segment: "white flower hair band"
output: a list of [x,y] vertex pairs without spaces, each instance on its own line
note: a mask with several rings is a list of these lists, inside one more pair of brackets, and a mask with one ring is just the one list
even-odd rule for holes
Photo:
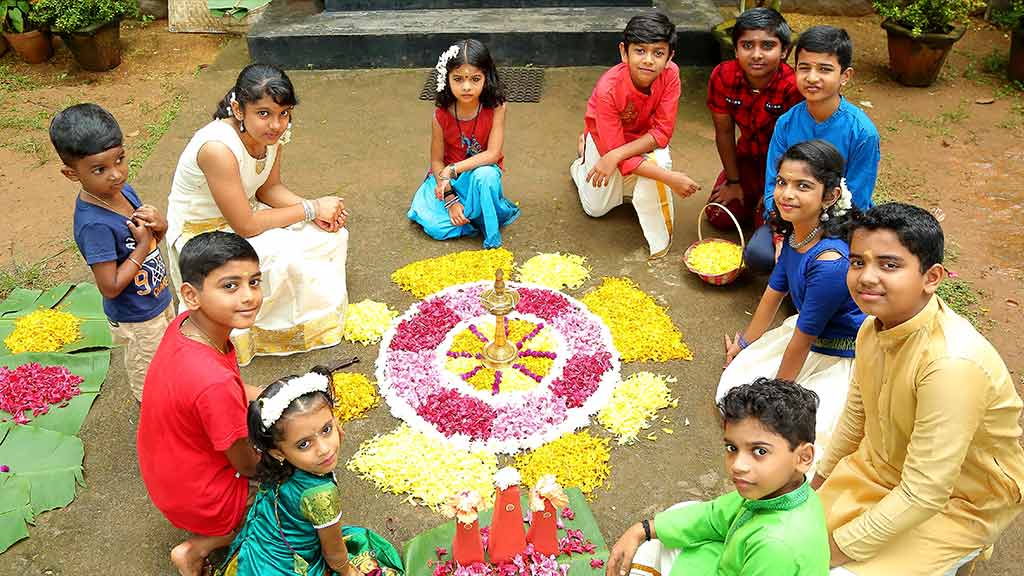
[[835,216],[841,216],[847,213],[852,207],[852,194],[847,185],[846,178],[842,178],[840,182],[840,188],[841,194],[833,206],[833,212]]
[[315,372],[311,372],[302,376],[286,381],[274,397],[260,399],[260,406],[261,422],[265,431],[278,421],[285,410],[295,399],[309,393],[318,391],[327,393],[329,382],[328,377]]
[[437,86],[436,90],[438,93],[443,92],[446,84],[447,76],[447,65],[450,59],[458,55],[459,51],[459,47],[457,44],[453,44],[444,52],[439,57],[436,67],[435,65]]

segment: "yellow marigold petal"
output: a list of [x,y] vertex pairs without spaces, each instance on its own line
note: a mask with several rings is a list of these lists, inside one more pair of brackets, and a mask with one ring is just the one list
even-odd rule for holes
[[665,308],[658,305],[653,298],[645,293],[629,278],[603,278],[601,286],[587,294],[582,300],[587,307],[604,321],[611,331],[614,343],[623,361],[665,361],[675,359],[693,360],[692,353],[682,340],[682,335],[674,325]]
[[363,443],[348,463],[347,467],[385,492],[408,496],[409,503],[427,506],[438,512],[451,494],[463,491],[477,491],[483,498],[487,508],[493,500],[493,477],[497,470],[497,459],[494,454],[482,451],[472,452],[454,449],[449,444],[435,440],[403,424],[392,432],[377,436]]
[[564,287],[571,289],[578,289],[590,276],[590,268],[586,264],[586,258],[575,254],[565,254],[557,253],[541,253],[531,258],[518,267],[518,279],[523,282],[539,284],[553,289],[560,290]]
[[513,254],[505,248],[473,251],[463,251],[414,262],[399,269],[392,274],[391,279],[403,289],[408,291],[418,298],[422,298],[450,286],[483,280],[493,280],[496,269],[503,269],[506,278],[510,278],[513,259]]
[[541,476],[552,474],[556,476],[558,483],[564,487],[578,487],[588,498],[592,497],[594,490],[602,485],[609,475],[609,440],[595,437],[585,430],[575,433],[565,435],[531,452],[519,454],[515,458],[515,466],[520,472],[523,486],[533,486]]
[[368,345],[379,342],[382,336],[391,325],[394,319],[398,316],[398,312],[391,309],[384,303],[366,299],[360,302],[348,305],[345,319],[344,338],[349,341]]
[[364,416],[367,411],[377,405],[380,399],[375,386],[365,375],[357,373],[335,372],[332,377],[335,399],[334,413],[339,422],[343,423]]
[[57,309],[38,309],[16,320],[14,330],[4,339],[4,343],[11,352],[16,354],[24,352],[51,352],[59,350],[66,345],[79,339],[81,320],[70,313]]
[[731,242],[723,241],[701,242],[691,251],[687,261],[691,267],[705,274],[717,275],[732,271],[739,267],[742,261],[742,250],[740,246]]
[[[642,430],[650,427],[657,411],[669,407],[673,401],[669,383],[675,382],[675,378],[654,374],[650,372],[640,372],[629,377],[617,386],[609,402],[598,414],[598,421],[608,430],[618,436],[617,441],[620,445],[634,442]],[[670,430],[662,428],[664,432],[671,434]]]

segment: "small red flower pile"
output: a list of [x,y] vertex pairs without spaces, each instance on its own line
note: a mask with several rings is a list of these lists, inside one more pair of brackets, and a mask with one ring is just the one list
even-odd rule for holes
[[65,406],[69,400],[81,393],[79,386],[83,381],[82,377],[73,374],[64,366],[42,366],[38,363],[33,362],[18,367],[12,370],[5,366],[0,368],[0,409],[12,415],[15,423],[24,424],[29,423],[29,418],[25,416],[24,412],[31,410],[33,417],[46,414],[53,405]]

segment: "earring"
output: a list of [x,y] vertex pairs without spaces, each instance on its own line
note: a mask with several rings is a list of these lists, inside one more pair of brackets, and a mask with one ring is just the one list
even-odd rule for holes
[[824,210],[821,214],[820,219],[823,223],[829,220],[829,214],[825,211]]
[[239,124],[239,131],[243,133],[245,132],[244,120],[236,117],[237,120]]

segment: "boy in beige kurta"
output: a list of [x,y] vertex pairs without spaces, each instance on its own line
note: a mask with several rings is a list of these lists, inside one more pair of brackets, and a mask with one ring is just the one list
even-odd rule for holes
[[846,406],[827,454],[819,464],[814,482],[826,512],[832,552],[833,574],[900,576],[949,574],[992,545],[1021,510],[1024,485],[1024,450],[1020,445],[1022,403],[1007,368],[994,348],[965,319],[955,313],[934,293],[942,278],[943,235],[938,223],[930,213],[917,207],[896,203],[877,206],[855,221],[852,232],[848,286],[858,305],[869,315],[857,336],[857,353]]

